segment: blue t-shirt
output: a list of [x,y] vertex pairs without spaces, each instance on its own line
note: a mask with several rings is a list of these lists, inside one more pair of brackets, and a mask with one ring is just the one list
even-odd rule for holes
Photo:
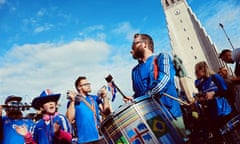
[[[165,53],[161,53],[157,56],[152,56],[147,59],[146,62],[141,62],[136,66],[133,68],[132,73],[132,83],[134,92],[134,96],[133,97],[135,98],[146,95],[161,95],[160,101],[161,99],[161,101],[171,113],[174,117],[177,117],[182,116],[180,105],[177,101],[170,98],[161,94],[165,93],[168,94],[174,97],[178,97],[174,81],[175,71],[172,61],[169,55]],[[156,80],[154,77],[154,63],[156,57],[156,61],[155,65],[157,65],[158,71],[157,69],[158,76]]]
[[19,126],[23,126],[23,125],[27,127],[28,131],[31,132],[33,131],[34,123],[32,120],[28,119],[11,119],[5,116],[2,117],[3,127],[3,139],[0,143],[1,144],[23,144],[25,143],[24,138],[23,136],[17,133],[14,127],[15,127],[15,125]]
[[51,144],[53,143],[54,135],[54,131],[53,124],[57,122],[60,126],[61,130],[71,133],[71,126],[68,120],[64,115],[60,114],[59,114],[55,116],[48,121],[41,119],[40,120],[36,122],[36,126],[34,127],[33,138],[36,143],[37,141],[37,144]]
[[101,102],[102,103],[98,96],[92,95],[87,95],[86,98],[87,102],[93,107],[95,108],[96,116],[94,116],[94,114],[92,110],[82,101],[78,102],[75,103],[75,116],[77,131],[78,143],[83,143],[88,142],[95,141],[99,139],[99,134],[98,130],[99,124],[99,113],[98,106]]

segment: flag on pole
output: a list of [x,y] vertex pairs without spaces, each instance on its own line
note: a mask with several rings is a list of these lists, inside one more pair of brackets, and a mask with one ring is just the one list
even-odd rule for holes
[[112,95],[112,101],[111,99],[112,103],[115,99],[117,90],[114,84],[115,83],[109,82],[108,85],[108,91],[110,91]]

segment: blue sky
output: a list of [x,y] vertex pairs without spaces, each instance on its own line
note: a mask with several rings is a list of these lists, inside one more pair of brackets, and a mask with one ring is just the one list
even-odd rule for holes
[[[0,0],[0,34],[1,38],[0,45],[0,102],[3,103],[6,96],[14,94],[23,97],[25,102],[31,102],[32,98],[38,96],[43,89],[50,88],[54,92],[62,93],[60,110],[64,112],[66,100],[66,90],[74,90],[74,81],[80,75],[86,75],[92,84],[93,93],[96,93],[101,86],[106,84],[104,77],[108,74],[112,74],[115,81],[126,95],[132,95],[131,76],[131,69],[137,63],[132,58],[129,52],[131,48],[132,36],[137,32],[151,34],[154,40],[156,53],[161,52],[171,52],[164,13],[161,5],[160,0],[143,0],[139,1],[133,0],[123,0],[119,1],[107,0],[103,0],[99,1],[95,0],[51,0]],[[240,46],[240,21],[239,17],[240,11],[240,1],[236,0],[188,0],[188,3],[216,45],[219,51],[230,46],[222,30],[218,25],[221,21],[235,48]],[[121,97],[118,93],[116,101],[112,104],[115,109],[122,104]]]

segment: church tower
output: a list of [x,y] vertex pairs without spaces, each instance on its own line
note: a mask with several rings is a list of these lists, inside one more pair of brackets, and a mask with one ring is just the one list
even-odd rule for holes
[[182,61],[184,66],[187,71],[187,76],[194,80],[195,80],[195,69],[194,71],[195,64],[201,61],[206,61],[211,69],[216,73],[220,67],[224,66],[224,64],[218,57],[218,53],[216,47],[197,18],[190,8],[185,0],[161,0],[161,4],[162,4],[166,19],[170,40],[173,55],[177,55]]
[[187,76],[181,77],[179,75],[179,82],[177,87],[180,91],[184,91],[187,98],[191,103],[193,101],[192,97],[193,93],[197,93],[197,89],[195,88],[194,81],[196,79],[195,72],[195,64],[201,61],[206,61],[209,67],[216,73],[220,67],[226,66],[218,57],[218,53],[215,44],[213,43],[203,27],[200,22],[190,8],[185,0],[161,0],[161,4],[162,4],[166,19],[168,31],[170,39],[170,43],[172,48],[172,54],[178,58],[187,72]]

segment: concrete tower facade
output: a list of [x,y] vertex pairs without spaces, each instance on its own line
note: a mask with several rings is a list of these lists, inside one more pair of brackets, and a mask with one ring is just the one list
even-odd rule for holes
[[214,43],[213,43],[203,27],[200,22],[190,8],[185,0],[161,0],[161,4],[162,4],[166,19],[168,31],[170,39],[170,43],[172,48],[172,54],[177,56],[181,60],[184,67],[187,73],[187,77],[179,77],[179,85],[177,86],[179,90],[184,91],[187,98],[190,102],[194,101],[192,100],[193,93],[197,93],[197,89],[195,88],[194,81],[196,79],[195,72],[195,64],[201,61],[207,61],[208,65],[214,72],[218,71],[219,67],[226,66],[218,57],[217,49]]
[[195,64],[201,61],[206,61],[211,69],[216,72],[217,72],[219,68],[225,65],[218,57],[218,53],[216,47],[202,26],[200,22],[190,8],[185,0],[160,0],[163,7],[166,18],[167,25],[169,33],[170,41],[172,49],[172,54],[174,55],[176,54],[182,61],[184,66],[187,71],[187,76],[194,80],[195,80],[195,72],[194,68]]

